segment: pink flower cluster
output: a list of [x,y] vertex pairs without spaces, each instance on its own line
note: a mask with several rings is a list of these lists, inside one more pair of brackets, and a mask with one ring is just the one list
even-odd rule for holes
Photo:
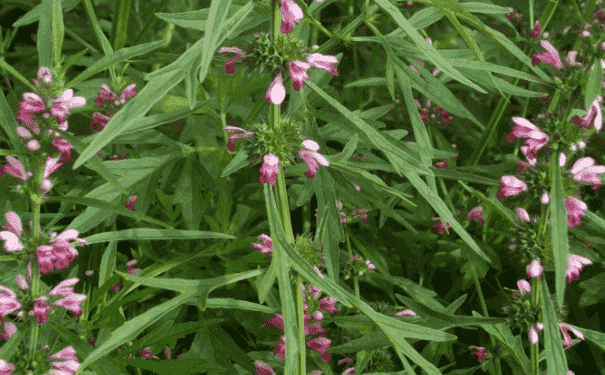
[[[53,129],[51,124],[43,130],[40,125],[40,121],[48,121],[51,117],[55,118],[59,130],[67,131],[68,127],[66,116],[70,115],[70,109],[86,105],[85,98],[73,95],[73,90],[69,89],[60,93],[58,98],[45,98],[35,93],[23,93],[23,101],[19,102],[20,107],[17,111],[16,116],[18,120],[27,125],[27,128],[20,126],[16,129],[18,135],[27,141],[27,146],[29,150],[36,151],[51,143],[61,152],[63,161],[69,161],[71,156],[70,151],[73,147],[67,141],[63,140],[57,132]],[[48,67],[41,67],[38,71],[38,77],[44,85],[49,85],[54,77]],[[38,88],[40,88],[39,82],[34,80]],[[48,101],[50,101],[50,105],[47,105]]]
[[[83,245],[88,244],[85,240],[78,238],[78,231],[72,229],[68,229],[58,235],[54,232],[49,236],[47,245],[40,245],[35,250],[41,273],[48,273],[56,269],[63,269],[69,266],[69,265],[78,254],[77,250],[70,243],[76,241]],[[28,243],[31,239],[25,237],[21,220],[15,212],[10,211],[5,214],[6,219],[9,224],[2,227],[6,230],[0,232],[0,239],[5,240],[4,247],[9,252],[28,250],[24,248],[23,242]]]
[[[314,140],[306,140],[301,143],[304,148],[298,151],[298,156],[304,160],[310,170],[304,173],[304,175],[309,178],[314,178],[318,169],[319,169],[318,163],[324,166],[329,166],[330,164],[324,156],[317,152],[319,150],[319,146]],[[279,163],[280,159],[272,153],[270,153],[263,156],[263,163],[260,169],[260,183],[267,183],[274,185],[276,181],[277,175],[279,172]]]
[[[566,282],[568,283],[579,278],[579,275],[582,270],[584,265],[591,265],[592,261],[589,259],[576,254],[572,254],[568,254],[568,258],[566,276]],[[543,269],[539,259],[534,259],[526,268],[527,273],[528,277],[533,278],[538,278],[541,276]],[[531,291],[530,287],[527,291]],[[521,284],[519,289],[521,290]]]
[[[568,330],[571,330],[578,339],[584,340],[584,335],[578,330],[574,327],[568,324],[564,323],[558,323],[559,327],[564,338],[563,346],[566,350],[572,343],[571,335],[570,337]],[[535,327],[530,325],[528,333],[529,340],[531,344],[537,344],[539,340],[538,330],[543,330],[543,323],[538,322]]]
[[[308,309],[308,305],[304,304],[304,327],[305,335],[321,334],[322,336],[311,339],[307,343],[308,347],[318,352],[321,356],[321,360],[326,363],[330,361],[331,357],[330,353],[324,352],[331,346],[331,340],[325,337],[325,331],[321,326],[321,321],[323,318],[323,313],[319,310],[314,312],[311,316],[307,314]],[[319,301],[320,310],[329,311],[333,317],[338,311],[335,307],[336,299],[329,296],[327,296]],[[276,315],[272,318],[268,319],[265,323],[265,327],[274,326],[281,329],[285,328],[284,327],[283,315]],[[276,348],[273,353],[278,355],[280,359],[285,360],[285,334],[276,344]],[[321,291],[316,289],[310,287],[311,293],[317,295]],[[313,319],[317,320],[313,324],[310,323]]]
[[[0,177],[4,176],[4,174],[8,173],[14,177],[26,182],[32,177],[32,173],[27,171],[26,170],[24,165],[17,159],[10,155],[6,157],[7,164],[0,167]],[[51,189],[53,183],[47,178],[63,164],[59,162],[59,157],[47,157],[45,164],[44,175],[44,179],[38,188],[41,192],[45,192]]]
[[[339,62],[335,56],[328,55],[324,55],[320,53],[311,53],[306,56],[306,61],[301,61],[297,60],[289,62],[289,71],[293,86],[296,91],[300,91],[304,80],[311,80],[307,73],[309,69],[314,68],[329,71],[332,75],[337,76],[338,72],[337,68],[333,65]],[[270,86],[264,99],[269,99],[270,104],[279,105],[284,101],[286,92],[281,73],[276,76]],[[228,53],[236,53],[236,56],[227,61],[224,65],[227,74],[234,74],[235,70],[234,63],[241,59],[247,57],[246,52],[236,47],[221,47],[218,52],[223,54]]]
[[98,106],[104,108],[106,114],[96,111],[94,112],[92,121],[90,125],[90,130],[95,130],[102,131],[110,120],[113,114],[119,110],[119,107],[125,104],[127,98],[136,96],[137,92],[133,89],[136,87],[136,83],[133,83],[124,88],[118,99],[118,95],[105,84],[101,84],[100,87],[101,91],[97,95],[97,97],[94,102]]
[[[61,282],[46,295],[40,296],[33,302],[33,306],[28,313],[29,316],[35,316],[36,323],[48,323],[49,319],[49,313],[52,309],[52,306],[64,308],[75,313],[74,318],[78,318],[82,313],[81,306],[82,301],[86,299],[86,295],[74,293],[73,286],[80,280],[77,278],[71,278]],[[4,317],[12,313],[16,313],[17,317],[23,318],[25,315],[21,298],[10,288],[0,285],[0,290],[4,291],[0,295],[0,323],[3,322]],[[29,289],[29,285],[23,276],[17,274],[16,279],[18,287],[24,291]],[[46,303],[52,298],[51,306],[50,306]]]

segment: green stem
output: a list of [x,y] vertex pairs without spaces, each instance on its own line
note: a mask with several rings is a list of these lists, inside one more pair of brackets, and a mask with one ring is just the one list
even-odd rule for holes
[[[359,299],[360,299],[360,292],[358,279],[358,275],[354,273],[353,278],[354,288],[355,292],[355,296]],[[348,233],[345,233],[345,236],[347,248],[349,256],[349,259],[353,258],[352,248],[351,245],[349,235]]]
[[[489,317],[489,315],[487,307],[478,278],[474,264],[472,267],[475,286],[476,287],[483,313],[484,317]],[[502,371],[499,357],[495,356],[495,365],[497,375],[502,375]],[[494,338],[490,335],[489,335],[492,348],[496,348],[496,342]]]
[[[531,368],[531,375],[539,375],[539,342],[535,344],[530,344]],[[531,299],[532,307],[536,308],[538,306],[539,288],[538,278],[532,278],[532,284]]]
[[299,375],[306,375],[306,355],[304,321],[304,315],[303,288],[303,279],[301,275],[298,275],[295,293],[297,294],[297,303],[298,327],[299,339],[301,344],[299,362]]
[[[280,216],[286,235],[286,239],[290,244],[294,244],[294,238],[291,221],[286,184],[282,164],[280,161],[280,171],[277,176],[277,182],[276,187],[278,208]],[[298,330],[300,337],[300,342],[299,355],[296,375],[306,375],[306,353],[304,323],[304,314],[302,296],[302,278],[299,274],[296,285],[296,291],[298,303],[297,311],[298,323]],[[272,37],[274,41],[280,33],[281,12],[276,0],[272,0],[273,15],[272,20]],[[281,118],[279,105],[270,105],[270,112],[269,121],[271,129],[276,129],[280,127]]]
[[[39,238],[40,234],[38,230],[40,226],[40,210],[42,199],[42,192],[38,193],[34,193],[31,197],[32,203],[32,213],[33,217],[32,228],[32,235],[34,242]],[[29,354],[29,359],[30,363],[33,361],[37,346],[39,335],[40,325],[33,320],[30,320],[31,324]],[[39,297],[40,291],[40,282],[39,278],[40,272],[40,267],[36,260],[32,261],[32,282],[31,292],[32,300],[34,301]],[[34,159],[33,163],[35,164],[35,174],[34,179],[36,187],[39,187],[44,178],[44,172],[45,162],[41,159]],[[32,255],[35,259],[35,254]]]

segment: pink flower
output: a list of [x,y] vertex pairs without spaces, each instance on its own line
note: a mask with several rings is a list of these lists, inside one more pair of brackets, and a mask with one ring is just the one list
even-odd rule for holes
[[255,364],[258,368],[257,373],[256,371],[255,375],[275,375],[275,373],[271,367],[266,363],[262,361],[258,360],[255,360]]
[[596,117],[594,122],[594,126],[597,132],[599,132],[602,126],[603,119],[602,112],[598,99],[595,99],[592,104],[586,115],[582,118],[576,115],[570,120],[575,124],[587,128],[592,122],[594,116],[596,111]]
[[443,160],[443,161],[436,163],[435,162],[435,167],[442,170],[445,169],[447,169],[449,165],[448,164],[446,160]]
[[539,20],[536,20],[534,28],[531,32],[532,36],[532,38],[537,40],[542,28],[540,24]]
[[568,324],[564,323],[559,323],[559,327],[564,337],[564,341],[563,344],[564,348],[568,347],[572,344],[572,340],[567,330],[568,329],[572,331],[576,337],[582,340],[584,340],[584,336],[580,331]]
[[74,147],[68,142],[61,137],[60,136],[56,136],[53,141],[52,143],[57,149],[57,150],[61,152],[62,154],[61,160],[65,162],[70,161],[71,157],[71,151]]
[[236,47],[223,47],[219,49],[219,53],[223,54],[228,53],[236,53],[237,55],[231,59],[229,60],[224,64],[225,68],[227,74],[234,74],[235,70],[234,64],[237,60],[242,59],[245,57],[245,52],[242,50]]
[[285,336],[286,335],[282,336],[281,340],[276,343],[276,347],[274,350],[274,354],[277,354],[280,359],[285,360],[285,349],[286,351],[285,342]]
[[126,98],[133,97],[137,95],[137,92],[133,89],[136,87],[136,83],[131,83],[133,84],[128,85],[122,92],[120,96],[120,104],[125,104],[126,102]]
[[512,143],[516,137],[528,138],[524,143],[527,147],[523,151],[531,165],[534,165],[537,158],[537,151],[545,145],[549,141],[549,137],[536,126],[525,118],[517,117],[513,117],[512,120],[516,125],[512,127],[512,132],[507,135],[507,142]]
[[229,151],[234,152],[235,150],[235,146],[233,142],[234,140],[241,139],[249,137],[254,134],[254,133],[238,127],[232,126],[226,126],[225,125],[224,130],[230,133],[237,132],[241,133],[240,134],[236,134],[229,136],[228,140],[227,147]]
[[24,101],[19,102],[20,107],[17,111],[16,116],[18,120],[28,125],[31,130],[36,134],[40,134],[39,125],[33,113],[42,112],[45,110],[45,104],[41,97],[34,93],[24,93],[23,96]]
[[416,314],[413,310],[409,309],[406,309],[395,313],[394,315],[400,317],[412,316],[416,316]]
[[292,0],[281,0],[281,6],[282,22],[280,30],[283,34],[287,34],[292,33],[293,23],[300,24],[300,20],[304,15],[302,9]]
[[3,172],[9,173],[13,176],[22,180],[23,181],[27,181],[32,175],[32,173],[26,171],[24,165],[17,159],[12,156],[6,155],[6,160],[8,164],[3,166],[2,167]]
[[521,279],[522,280],[518,280],[517,285],[521,296],[523,296],[526,294],[531,292],[531,287],[529,283],[525,280]]
[[92,121],[90,127],[91,130],[95,130],[102,131],[107,124],[110,120],[110,117],[103,114],[99,112],[94,112],[93,115]]
[[502,176],[500,184],[502,188],[497,194],[497,199],[503,199],[512,196],[516,195],[527,190],[527,185],[522,181],[515,177],[510,175],[505,175],[507,176]]
[[139,261],[135,260],[132,260],[126,263],[129,268],[128,269],[127,273],[131,275],[137,275],[141,270],[142,269],[134,268],[134,264],[135,264]]
[[339,63],[337,57],[329,55],[325,55],[318,53],[313,53],[308,55],[307,56],[307,62],[313,67],[319,69],[325,70],[329,72],[334,76],[338,76],[338,71],[336,67],[331,64]]
[[337,313],[338,313],[338,311],[335,307],[335,305],[337,301],[336,299],[330,296],[326,296],[318,302],[320,302],[320,309],[325,311],[329,311],[331,313],[331,317]]
[[439,221],[434,225],[434,229],[436,233],[440,234],[444,234],[447,232],[445,231],[446,225],[448,229],[450,226],[449,222],[446,222],[445,226],[438,216],[431,219]]
[[354,374],[355,367],[349,367],[343,371],[342,374],[343,375],[349,375]]
[[534,54],[532,58],[532,66],[536,66],[539,62],[543,62],[552,65],[558,69],[562,69],[563,67],[559,54],[557,50],[551,43],[546,40],[542,39],[540,43],[543,48],[547,50],[547,52],[543,52],[539,54]]
[[50,245],[41,245],[36,250],[37,260],[41,267],[41,273],[46,273],[50,272],[54,269],[63,269],[69,266],[69,265],[78,254],[77,250],[69,242],[76,241],[83,245],[87,244],[85,240],[78,238],[78,232],[73,229],[68,229],[57,236],[56,233],[52,233],[51,236]]
[[311,140],[306,140],[301,143],[308,150],[302,150],[298,152],[299,156],[305,161],[309,169],[304,175],[309,178],[314,178],[317,171],[319,167],[317,162],[324,166],[330,166],[329,162],[326,160],[324,156],[318,153],[319,145],[315,141]]
[[76,350],[71,346],[69,346],[56,353],[50,356],[51,359],[55,359],[58,361],[51,361],[50,365],[55,367],[58,370],[52,370],[48,373],[55,375],[72,375],[79,369],[80,365],[76,356]]
[[516,211],[518,219],[523,222],[529,222],[530,220],[529,216],[526,210],[522,208],[517,208]]
[[279,105],[282,103],[285,97],[286,93],[281,74],[278,75],[271,84],[264,99],[269,99],[270,104]]
[[49,175],[58,169],[58,168],[63,164],[58,162],[59,158],[58,157],[54,158],[48,157],[45,164],[44,175],[44,179],[40,186],[40,190],[47,191],[52,187],[52,182],[48,179]]
[[110,89],[108,85],[104,84],[100,85],[101,92],[97,93],[97,98],[94,101],[97,106],[103,106],[104,101],[107,100],[111,102],[113,102],[116,98],[116,94]]
[[486,357],[489,353],[489,351],[485,348],[483,347],[471,346],[470,345],[469,350],[475,350],[475,352],[471,354],[474,355],[476,355],[479,363],[483,363],[484,361],[485,355]]
[[474,208],[469,212],[467,217],[469,221],[473,219],[477,219],[478,220],[480,225],[484,225],[484,218],[482,214],[483,208],[482,206],[478,206]]
[[259,240],[263,241],[263,244],[253,243],[251,243],[251,245],[257,248],[263,253],[272,253],[272,240],[269,236],[265,234],[261,234],[258,238]]
[[568,256],[568,262],[566,276],[566,280],[568,283],[574,280],[578,280],[580,272],[583,268],[583,265],[591,265],[592,263],[590,259],[580,256],[576,254],[571,254],[571,252]]
[[535,327],[530,325],[528,333],[529,340],[531,344],[537,344],[539,339],[538,333]]
[[581,221],[581,217],[584,217],[585,215],[584,211],[588,209],[586,203],[574,197],[565,197],[565,205],[567,210],[568,216],[567,223],[569,227],[574,227],[580,225]]
[[124,206],[126,208],[132,210],[134,210],[135,205],[137,198],[136,194],[132,196],[130,196]]
[[42,297],[37,298],[34,304],[33,309],[27,314],[30,316],[35,316],[35,320],[37,324],[44,323],[48,323],[48,313],[53,309],[44,302],[49,298],[45,296],[40,296]]
[[28,140],[27,147],[30,151],[37,151],[41,147],[39,142],[37,139],[33,139],[32,140],[33,136],[29,130],[24,127],[20,126],[19,125],[16,129],[16,133],[22,138],[26,140]]
[[284,329],[284,325],[283,316],[278,314],[277,314],[272,318],[268,319],[264,324],[265,328],[267,328],[270,326],[274,326],[281,329]]
[[[0,324],[3,323],[3,318],[9,314],[21,309],[22,307],[21,303],[19,302],[17,294],[9,288],[4,286],[0,285]],[[22,313],[17,315],[23,315]]]
[[307,346],[321,354],[321,359],[324,363],[329,362],[332,354],[324,352],[331,346],[331,340],[325,337],[318,337],[307,342]]
[[[5,322],[4,325],[4,332],[0,333],[0,339],[7,340],[13,335],[17,332],[17,326],[12,322]],[[0,375],[2,374],[1,369],[1,365],[0,368]]]
[[306,71],[311,68],[311,64],[300,61],[293,61],[289,63],[290,77],[293,83],[293,87],[296,91],[300,91],[304,80],[309,80],[310,78]]
[[86,102],[85,98],[77,96],[73,96],[73,89],[69,89],[62,92],[59,98],[53,100],[51,110],[51,114],[57,118],[59,124],[65,123],[65,116],[72,114],[68,111],[73,108],[86,105]]
[[570,171],[573,175],[573,180],[578,181],[585,181],[594,183],[593,189],[595,189],[602,185],[602,181],[597,175],[605,173],[605,166],[598,165],[596,166],[594,165],[595,161],[592,157],[585,157],[577,160]]
[[151,347],[147,346],[149,347],[146,347],[139,352],[144,359],[159,359],[159,357],[158,357],[151,352],[150,349]]
[[362,209],[358,209],[354,211],[353,211],[351,215],[354,217],[359,217],[365,225],[366,223],[367,225],[368,218],[367,214],[368,210]]
[[50,291],[48,295],[51,296],[68,296],[74,294],[73,287],[79,280],[78,278],[71,278],[65,280],[61,282],[54,288]]
[[37,78],[47,84],[51,82],[53,78],[53,75],[51,71],[48,67],[40,67],[37,73]]
[[15,369],[15,365],[12,364],[0,359],[0,375],[11,375]]
[[569,66],[576,67],[580,67],[584,66],[580,63],[575,61],[578,54],[578,51],[569,51],[566,58],[566,62]]
[[6,231],[0,231],[0,239],[5,240],[4,248],[8,251],[20,251],[24,248],[20,240],[23,233],[22,223],[19,217],[16,213],[12,211],[5,212],[5,217],[9,224],[3,226]]
[[270,185],[274,185],[276,181],[276,177],[279,172],[279,158],[270,152],[269,154],[265,155],[263,159],[263,163],[260,170],[261,175],[260,180],[261,183],[269,183]]
[[540,277],[543,270],[543,268],[540,263],[540,259],[534,259],[526,268],[527,273],[528,277],[533,278],[538,278]]

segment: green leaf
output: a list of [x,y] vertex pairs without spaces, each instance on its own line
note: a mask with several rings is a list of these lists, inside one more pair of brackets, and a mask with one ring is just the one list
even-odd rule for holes
[[85,240],[90,244],[107,242],[117,240],[182,240],[205,239],[213,238],[222,239],[232,239],[236,238],[227,234],[203,231],[189,230],[163,229],[145,228],[134,228],[124,230],[100,233],[89,236]]
[[[110,279],[115,269],[116,265],[117,241],[110,241],[102,256],[101,263],[99,269],[99,280],[98,284],[99,290],[106,281]],[[95,306],[91,306],[92,309]]]
[[586,89],[584,99],[584,107],[588,110],[592,105],[595,100],[602,92],[602,85],[604,77],[603,68],[602,70],[601,62],[597,61],[590,72],[588,77],[588,81],[586,85]]
[[[544,320],[543,325],[545,337],[545,343],[544,343],[547,361],[548,373],[554,375],[566,375],[568,367],[566,356],[563,346],[562,340],[554,305],[549,292],[545,277],[540,278],[542,307],[543,317]],[[551,194],[551,205],[553,199]],[[558,156],[555,152],[554,156]]]
[[133,47],[123,48],[116,52],[97,60],[85,70],[69,82],[65,87],[65,89],[73,87],[98,73],[99,73],[119,63],[134,57],[141,55],[159,48],[163,45],[164,41],[156,41],[134,46]]
[[602,300],[605,295],[605,273],[601,273],[593,277],[583,281],[578,284],[584,291],[581,296],[579,301],[579,305],[583,307],[592,305],[598,303]]
[[433,175],[432,171],[417,160],[413,158],[405,152],[397,147],[382,134],[364,121],[322,90],[311,81],[305,81],[305,84],[312,89],[337,110],[342,114],[353,124],[360,130],[376,148],[382,151],[396,154],[411,164],[417,172],[420,172],[427,175]]
[[67,202],[75,204],[80,204],[92,207],[96,207],[101,209],[107,211],[137,220],[137,221],[141,220],[150,223],[152,223],[172,230],[171,226],[161,221],[124,207],[112,205],[107,202],[91,198],[64,196],[51,196],[46,199],[46,201],[52,201]]
[[[15,28],[31,24],[38,21],[40,19],[40,15],[43,11],[44,4],[38,4],[32,9],[24,15],[11,25]],[[81,0],[62,0],[61,5],[64,12],[68,12],[74,8],[79,4]]]
[[278,262],[272,260],[270,265],[268,269],[265,274],[259,277],[256,284],[258,289],[258,293],[259,303],[264,303],[274,284],[277,277],[277,272]]
[[[119,190],[122,194],[128,194],[128,193],[117,180],[116,176],[111,173],[108,169],[105,163],[101,161],[100,157],[95,153],[86,163],[87,167],[96,172],[107,181]],[[71,144],[78,153],[80,153],[85,149],[86,145],[79,139],[75,136],[65,131],[60,130],[56,130],[61,136]]]
[[[133,340],[145,329],[162,318],[163,316],[184,304],[196,294],[196,290],[188,290],[175,297],[167,301],[152,308],[132,319],[127,321],[118,328],[111,332],[111,336],[86,356],[80,367],[80,371],[97,361],[107,358],[107,354],[127,342]],[[124,274],[124,278],[132,277],[136,277],[128,274]]]
[[459,326],[465,326],[469,325],[474,326],[478,326],[482,324],[493,324],[502,323],[502,318],[491,318],[468,316],[456,315],[440,312],[412,299],[399,294],[395,294],[396,297],[403,302],[406,306],[414,311],[422,317],[431,317],[450,323],[450,325],[442,328],[443,329]]
[[192,154],[186,158],[185,164],[176,191],[175,190],[174,202],[183,204],[182,214],[188,229],[191,230],[198,230],[201,222],[202,206],[201,189],[200,176],[198,175],[193,167],[193,163],[197,161],[197,157]]
[[487,93],[483,89],[466,78],[451,66],[435,49],[432,45],[428,44],[424,39],[401,13],[398,8],[387,0],[374,0],[386,13],[388,13],[399,26],[412,40],[422,51],[423,54],[436,66],[444,73],[450,76],[456,80],[482,93]]
[[[28,80],[19,72],[6,62],[4,58],[0,58],[0,68],[1,68],[10,74],[24,84],[32,91],[36,91],[36,89],[34,85]],[[2,92],[3,96],[5,95]]]
[[59,62],[61,58],[63,42],[64,38],[64,24],[63,19],[62,0],[52,0],[52,35],[53,45],[52,43],[54,54],[56,64]]
[[175,359],[171,360],[163,359],[160,361],[151,361],[144,359],[130,358],[126,359],[122,358],[118,361],[122,362],[122,366],[132,366],[138,369],[146,369],[155,373],[162,375],[187,374],[197,374],[201,372],[211,372],[216,373],[226,371],[225,367],[206,359]]
[[[268,219],[273,242],[272,263],[277,263],[277,267],[276,271],[278,282],[280,299],[284,324],[284,331],[286,338],[286,342],[291,343],[286,346],[286,354],[285,373],[294,373],[297,366],[300,345],[301,345],[298,333],[298,327],[296,319],[297,313],[294,297],[292,291],[290,275],[290,262],[288,258],[288,254],[284,251],[286,247],[290,247],[286,239],[277,209],[271,185],[264,184],[264,193]],[[279,240],[275,240],[277,236]]]
[[395,100],[395,96],[394,77],[394,65],[391,59],[389,58],[387,59],[386,70],[386,84],[392,99]]
[[[0,125],[4,131],[8,136],[10,142],[10,146],[16,151],[20,151],[25,152],[25,148],[23,145],[23,140],[16,134],[16,129],[19,125],[16,120],[15,115],[10,107],[2,90],[0,90]],[[3,59],[0,58],[0,68],[4,68],[3,64],[6,64]]]
[[37,31],[37,37],[36,42],[39,60],[38,67],[53,67],[53,40],[52,27],[53,5],[54,0],[42,0],[43,9],[40,16],[40,19]]
[[119,111],[114,115],[104,129],[102,135],[100,132],[80,155],[74,164],[73,168],[76,169],[96,154],[100,149],[109,144],[115,137],[129,129],[137,118],[143,115],[162,97],[175,86],[184,78],[180,70],[166,73],[154,79],[150,82],[131,100]]
[[[220,37],[225,25],[223,25],[228,10],[231,4],[231,0],[212,0],[210,5],[208,17],[206,24],[206,28],[203,40],[204,40],[204,47],[202,50],[202,58],[199,67],[200,71],[199,78],[200,83],[204,81],[208,72],[214,53],[219,44]],[[252,10],[253,4],[248,2],[248,12]]]
[[572,325],[575,328],[581,331],[587,340],[599,347],[602,351],[605,351],[605,333],[604,333],[583,328],[576,327]]
[[551,221],[550,222],[550,234],[553,247],[555,274],[555,286],[556,298],[559,308],[563,308],[564,298],[566,273],[568,260],[568,238],[567,213],[563,185],[563,180],[561,174],[561,168],[559,164],[559,155],[554,152],[551,159],[550,174],[551,187],[550,198],[550,204],[549,208]]

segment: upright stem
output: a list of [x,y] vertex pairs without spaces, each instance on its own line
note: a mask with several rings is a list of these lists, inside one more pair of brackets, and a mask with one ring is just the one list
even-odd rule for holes
[[[539,375],[539,342],[535,344],[530,344],[531,368],[531,375]],[[536,308],[538,305],[539,287],[538,278],[532,278],[532,282],[531,301],[532,307]]]
[[[360,298],[360,292],[358,279],[358,275],[354,273],[353,278],[353,279],[355,295],[359,300]],[[350,242],[349,234],[345,232],[346,243],[349,256],[349,259],[353,258],[352,250]]]
[[[472,267],[473,271],[473,275],[474,281],[480,301],[484,317],[489,317],[487,307],[482,291],[478,278],[474,265]],[[497,375],[502,375],[501,365],[500,362],[500,358],[496,356],[495,359],[495,365]],[[496,347],[496,342],[493,337],[494,336],[489,335],[490,339],[490,343],[493,348]]]
[[[32,229],[32,235],[35,243],[40,235],[39,231],[40,223],[40,212],[42,197],[39,195],[31,196],[32,200],[32,212],[33,216]],[[40,282],[39,278],[40,270],[39,264],[35,260],[35,254],[34,252],[32,262],[32,278],[31,282],[32,287],[31,292],[33,302],[39,297],[40,289]],[[29,349],[29,362],[33,361],[34,356],[36,352],[40,326],[35,320],[31,320],[30,342]],[[44,176],[44,170],[45,162],[40,159],[34,159],[35,169],[35,176],[36,186],[39,187],[43,180]]]
[[[285,179],[281,165],[279,166],[280,171],[277,176],[277,182],[276,186],[278,202],[277,202],[281,220],[283,224],[287,239],[290,244],[294,244],[294,238],[291,221],[286,184]],[[297,369],[297,375],[306,375],[306,359],[304,323],[304,308],[301,290],[303,281],[302,277],[298,275],[296,284],[297,304],[298,330],[300,339],[299,358]],[[272,37],[274,41],[280,32],[281,16],[281,10],[276,0],[272,0],[273,15],[272,20]],[[280,105],[270,105],[270,116],[269,120],[271,129],[275,129],[280,127]]]

